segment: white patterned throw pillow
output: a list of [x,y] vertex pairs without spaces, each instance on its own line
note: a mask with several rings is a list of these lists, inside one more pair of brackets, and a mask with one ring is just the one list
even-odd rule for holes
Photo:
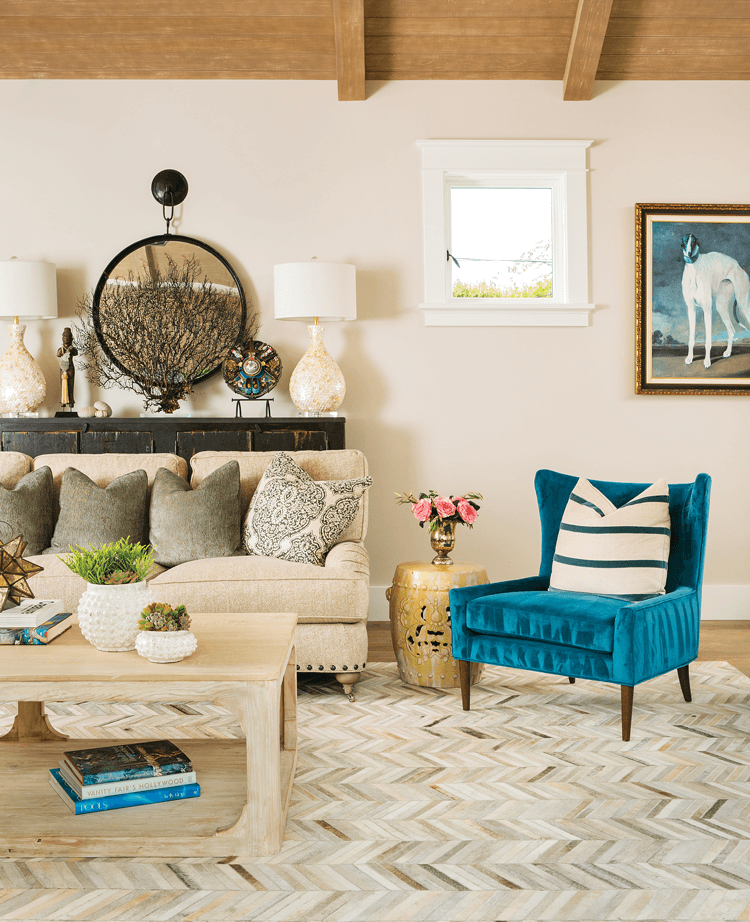
[[550,589],[571,591],[618,597],[635,601],[665,593],[670,546],[671,524],[669,512],[669,488],[665,479],[659,480],[619,509],[586,479],[580,479],[571,493],[561,521],[551,572]]
[[365,491],[372,483],[371,477],[339,481],[314,481],[286,452],[278,452],[264,473],[251,501],[244,523],[243,536],[245,550],[250,554],[324,566],[326,555],[338,538],[354,519]]

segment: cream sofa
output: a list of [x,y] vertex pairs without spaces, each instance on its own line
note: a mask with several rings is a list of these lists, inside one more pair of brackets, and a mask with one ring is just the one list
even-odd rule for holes
[[[185,604],[190,612],[295,612],[299,616],[296,638],[297,671],[334,674],[349,696],[366,663],[369,574],[368,555],[362,543],[367,529],[367,497],[365,493],[357,516],[328,554],[323,567],[252,555],[194,560],[169,568],[157,567],[149,581],[156,601]],[[150,492],[157,469],[164,466],[187,480],[189,471],[185,460],[172,454],[50,454],[33,458],[16,452],[0,452],[0,482],[10,489],[27,473],[48,464],[53,473],[55,501],[58,505],[62,471],[74,466],[102,487],[129,471],[144,469],[148,477]],[[240,469],[242,518],[263,473],[276,452],[202,452],[192,456],[189,477],[193,487],[229,460],[237,460]],[[357,450],[289,452],[296,462],[315,480],[340,480],[367,476],[367,463],[363,454]],[[86,584],[51,553],[28,558],[45,568],[29,580],[36,597],[63,598],[66,609],[74,612]]]

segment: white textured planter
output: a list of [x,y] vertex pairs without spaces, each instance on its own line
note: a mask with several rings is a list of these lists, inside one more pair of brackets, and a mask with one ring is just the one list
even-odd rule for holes
[[191,631],[184,630],[180,631],[139,631],[135,643],[137,652],[153,663],[168,663],[177,662],[194,653],[197,647],[197,639]]
[[152,600],[152,592],[145,580],[135,583],[111,585],[89,584],[79,601],[78,610],[78,621],[83,636],[99,650],[106,652],[123,652],[135,649],[137,636],[139,632],[138,626],[141,612]]

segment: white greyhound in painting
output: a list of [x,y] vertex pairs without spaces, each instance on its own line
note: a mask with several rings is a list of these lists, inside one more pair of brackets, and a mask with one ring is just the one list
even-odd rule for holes
[[689,343],[688,354],[685,361],[687,365],[692,364],[695,340],[696,308],[703,310],[706,343],[704,365],[708,369],[711,364],[712,320],[712,306],[715,298],[716,308],[727,330],[728,344],[722,356],[727,357],[731,355],[735,329],[730,312],[736,300],[739,326],[750,330],[750,277],[736,260],[724,254],[716,252],[701,254],[699,240],[692,234],[688,234],[681,239],[681,248],[685,265],[682,281],[682,290],[688,312],[689,332]]

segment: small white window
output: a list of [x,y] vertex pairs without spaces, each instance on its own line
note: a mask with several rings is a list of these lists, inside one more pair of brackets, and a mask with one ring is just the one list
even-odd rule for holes
[[483,182],[451,183],[449,190],[450,235],[447,262],[449,273],[450,296],[455,298],[478,297],[535,298],[553,299],[555,278],[559,280],[559,272],[554,272],[552,221],[552,190],[549,186],[518,188],[492,187]]
[[586,151],[591,141],[421,141],[423,167],[425,303],[421,304],[427,325],[587,325],[589,311],[587,254]]

